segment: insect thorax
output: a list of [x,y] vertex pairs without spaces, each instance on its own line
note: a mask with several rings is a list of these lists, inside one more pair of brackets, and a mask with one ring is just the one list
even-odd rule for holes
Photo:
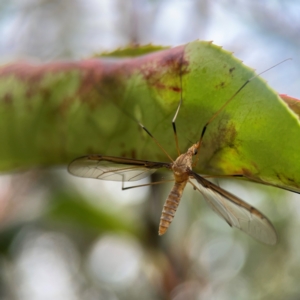
[[185,153],[180,155],[173,163],[172,166],[173,174],[174,172],[175,181],[180,182],[188,180],[189,176],[188,171],[192,169],[192,157],[193,155],[191,151],[189,151]]

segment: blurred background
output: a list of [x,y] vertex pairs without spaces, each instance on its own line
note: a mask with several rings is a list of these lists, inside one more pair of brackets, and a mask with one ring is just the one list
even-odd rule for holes
[[[191,189],[186,189],[174,222],[165,236],[158,237],[157,232],[161,210],[170,188],[170,184],[142,188],[121,192],[121,183],[75,178],[68,174],[65,167],[48,170],[30,170],[21,174],[3,174],[0,179],[0,299],[62,299],[66,300],[85,299],[177,299],[300,299],[300,257],[300,199],[299,195],[272,188],[235,180],[218,180],[218,184],[258,208],[268,216],[278,231],[279,242],[275,247],[266,246],[231,228],[206,207],[199,194]],[[0,0],[0,55],[1,63],[23,59],[43,61],[62,59],[80,60],[97,52],[108,51],[133,43],[167,45],[174,46],[198,39],[211,40],[232,52],[247,65],[261,71],[288,57],[294,59],[262,75],[277,92],[300,98],[299,80],[300,76],[300,2],[289,0],[269,0],[263,1],[243,0],[229,1],[187,0],[178,1],[170,0]]]

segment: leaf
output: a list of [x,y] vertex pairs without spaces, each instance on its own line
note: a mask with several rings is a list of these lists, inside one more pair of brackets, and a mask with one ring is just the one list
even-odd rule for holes
[[94,57],[99,57],[97,58],[106,57],[132,57],[144,55],[149,53],[167,49],[170,47],[157,46],[149,44],[147,45],[134,45],[119,49],[116,50],[111,52],[106,52],[94,55]]
[[299,116],[300,116],[300,103],[299,99],[294,98],[287,95],[285,95],[281,94],[280,96],[282,100],[286,102],[286,103],[293,112]]
[[[45,64],[19,63],[3,66],[0,70],[0,167],[1,171],[44,165],[68,164],[71,160],[79,156],[93,153],[159,161],[168,161],[167,157],[138,125],[134,118],[143,123],[175,160],[177,155],[171,123],[182,93],[183,104],[176,121],[181,152],[186,151],[187,147],[198,140],[204,125],[211,117],[254,73],[228,52],[209,42],[196,41],[186,45],[129,59],[90,59],[77,62],[58,62]],[[195,170],[204,174],[221,175],[245,175],[248,179],[300,191],[300,131],[298,118],[274,91],[270,89],[262,79],[256,77],[244,88],[207,128],[200,154],[200,160]]]

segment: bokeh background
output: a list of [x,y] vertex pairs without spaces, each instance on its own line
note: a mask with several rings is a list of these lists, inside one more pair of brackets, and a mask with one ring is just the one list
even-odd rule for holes
[[[260,209],[272,220],[279,234],[279,243],[273,247],[263,245],[240,232],[232,229],[207,208],[200,195],[191,189],[186,190],[174,221],[168,233],[162,237],[157,237],[157,229],[163,203],[170,189],[170,184],[136,189],[122,192],[121,183],[75,178],[68,174],[63,167],[44,170],[30,170],[18,174],[0,175],[0,299],[62,299],[66,300],[123,299],[221,299],[300,299],[300,196],[274,188],[234,180],[218,180],[218,184]],[[268,0],[264,1],[248,0],[193,0],[172,1],[165,0],[0,0],[0,63],[18,60],[50,61],[60,59],[80,60],[97,52],[108,51],[133,43],[149,43],[174,46],[198,39],[212,41],[232,52],[247,65],[261,71],[288,57],[294,59],[262,75],[277,92],[300,98],[300,2],[290,0]]]

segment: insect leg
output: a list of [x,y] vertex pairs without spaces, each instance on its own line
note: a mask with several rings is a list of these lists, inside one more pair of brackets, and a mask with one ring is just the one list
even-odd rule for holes
[[211,118],[207,121],[202,130],[198,144],[198,150],[196,158],[193,165],[194,166],[197,164],[199,156],[200,149],[204,135],[208,126],[219,114],[236,96],[246,85],[259,76],[264,73],[288,60],[291,60],[291,58],[289,58],[282,61],[267,69],[256,75],[255,75],[242,84],[242,85],[226,102],[213,114]]
[[159,147],[167,156],[173,163],[174,160],[172,158],[167,152],[161,145],[157,140],[149,131],[142,123],[138,122],[139,126],[150,136]]
[[159,184],[170,182],[174,182],[174,179],[169,179],[171,180],[165,180],[154,182],[149,183],[145,184],[137,185],[128,187],[124,187],[124,181],[122,181],[122,190],[126,190],[139,187],[154,185]]
[[176,127],[176,123],[175,122],[178,114],[181,107],[182,101],[182,74],[180,74],[180,100],[175,114],[172,120],[172,125],[175,139],[176,147],[178,153],[178,157],[181,153],[180,152],[178,139]]

